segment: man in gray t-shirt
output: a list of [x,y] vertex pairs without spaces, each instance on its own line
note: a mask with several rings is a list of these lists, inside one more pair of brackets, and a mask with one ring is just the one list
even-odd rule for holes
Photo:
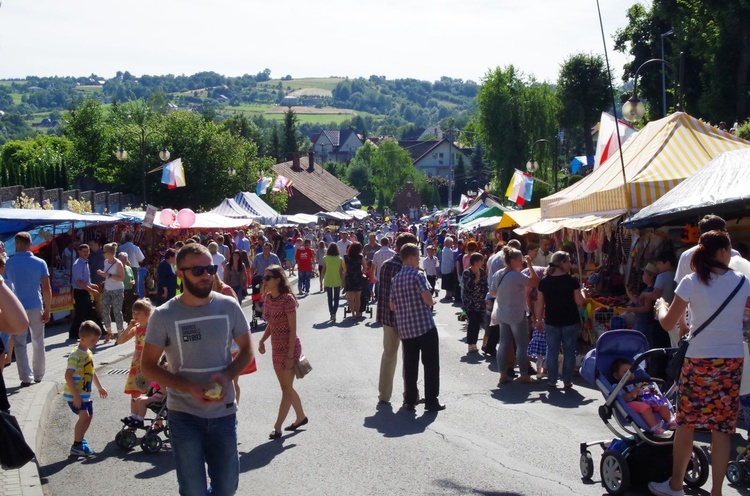
[[[142,368],[144,375],[167,389],[170,427],[170,437],[181,495],[195,492],[215,494],[233,494],[237,491],[239,478],[239,460],[237,448],[236,405],[232,380],[240,374],[252,360],[253,354],[248,323],[236,299],[212,292],[213,278],[217,269],[207,248],[198,243],[184,245],[176,258],[177,274],[183,282],[184,292],[156,309],[149,320],[142,359]],[[236,359],[232,360],[231,351],[232,341],[236,342],[239,349]],[[157,365],[163,352],[168,363],[164,369]],[[206,465],[211,476],[210,486],[207,486]]]

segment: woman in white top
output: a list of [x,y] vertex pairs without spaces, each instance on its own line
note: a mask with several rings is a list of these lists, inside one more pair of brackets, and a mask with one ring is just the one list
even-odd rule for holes
[[691,456],[695,429],[709,429],[712,434],[711,450],[712,470],[712,496],[720,496],[725,472],[730,456],[730,435],[735,432],[744,355],[742,320],[745,307],[750,303],[750,283],[728,267],[732,255],[729,235],[723,231],[710,231],[701,236],[699,245],[692,258],[691,266],[695,272],[683,278],[676,289],[673,303],[669,306],[662,298],[657,301],[656,307],[661,325],[666,329],[672,329],[688,308],[691,316],[691,334],[714,314],[734,291],[739,289],[726,306],[690,343],[682,366],[675,403],[677,427],[674,439],[672,477],[666,481],[648,483],[652,494],[663,495],[682,494],[682,482]]
[[97,271],[98,275],[104,278],[104,290],[102,294],[102,319],[107,336],[104,342],[109,342],[114,336],[111,329],[111,314],[113,310],[118,333],[123,332],[124,328],[123,320],[124,286],[124,275],[125,273],[123,265],[115,256],[117,251],[117,243],[108,243],[103,247],[104,259],[104,268]]

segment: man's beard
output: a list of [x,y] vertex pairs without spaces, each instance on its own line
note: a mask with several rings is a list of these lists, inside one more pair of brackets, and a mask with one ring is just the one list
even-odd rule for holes
[[213,285],[212,282],[207,283],[205,287],[198,284],[192,282],[186,277],[182,280],[184,287],[185,291],[198,298],[206,298],[211,294]]

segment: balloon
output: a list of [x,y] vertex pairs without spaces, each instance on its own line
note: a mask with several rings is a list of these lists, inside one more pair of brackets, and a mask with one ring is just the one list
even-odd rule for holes
[[168,208],[161,210],[159,217],[160,222],[162,225],[169,226],[173,224],[177,217],[177,213],[173,210]]
[[196,219],[196,215],[190,208],[185,208],[180,210],[177,214],[177,220],[181,228],[189,228],[195,223]]

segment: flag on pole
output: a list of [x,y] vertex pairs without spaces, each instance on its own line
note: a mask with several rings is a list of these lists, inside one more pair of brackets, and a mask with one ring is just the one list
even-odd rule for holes
[[[615,117],[608,113],[602,111],[599,127],[599,132],[594,167],[594,171],[611,156],[615,154],[619,148],[617,136],[617,127],[615,123]],[[620,137],[620,141],[623,145],[629,137],[636,133],[635,128],[630,124],[618,118]]]
[[266,194],[267,190],[271,183],[271,178],[267,177],[261,177],[258,181],[256,188],[256,194],[259,196],[265,194]]
[[534,180],[533,177],[519,170],[515,170],[507,189],[505,196],[520,206],[524,205],[526,201],[530,201],[533,191]]
[[161,182],[167,185],[168,189],[172,189],[186,186],[186,181],[184,168],[180,157],[163,166]]
[[459,207],[460,208],[463,210],[467,208],[470,198],[463,194],[461,196]]

